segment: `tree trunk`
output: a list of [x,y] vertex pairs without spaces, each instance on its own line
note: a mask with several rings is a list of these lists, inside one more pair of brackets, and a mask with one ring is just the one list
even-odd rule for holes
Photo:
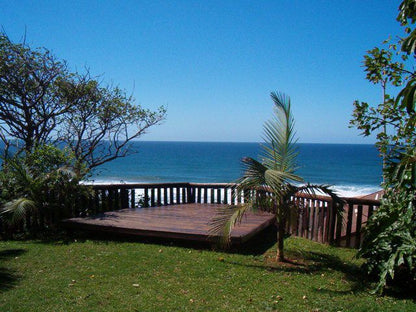
[[284,257],[284,240],[285,228],[283,222],[279,222],[278,226],[277,237],[277,248],[276,261],[282,262],[285,260]]

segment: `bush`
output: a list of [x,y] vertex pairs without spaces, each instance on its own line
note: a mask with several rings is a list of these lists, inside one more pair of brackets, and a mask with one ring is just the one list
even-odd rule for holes
[[4,159],[3,167],[0,173],[0,192],[1,216],[4,227],[3,231],[10,235],[19,230],[30,231],[33,235],[44,229],[56,229],[59,221],[64,218],[70,217],[79,214],[78,208],[81,201],[85,201],[90,193],[89,187],[79,184],[82,175],[78,175],[72,170],[76,162],[70,153],[50,145],[36,147],[32,153],[21,155],[16,155]]
[[416,235],[415,210],[413,203],[414,195],[406,193],[389,190],[387,195],[382,201],[382,205],[370,220],[367,225],[365,239],[358,255],[367,260],[365,266],[368,272],[377,277],[378,281],[375,291],[381,293],[386,285],[399,285],[406,287],[412,286],[416,278]]

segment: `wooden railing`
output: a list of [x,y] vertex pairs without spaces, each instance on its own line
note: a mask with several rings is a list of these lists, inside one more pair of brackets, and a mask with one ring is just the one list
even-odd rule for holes
[[332,244],[339,246],[354,248],[359,248],[363,238],[363,228],[370,217],[373,213],[380,205],[380,201],[367,199],[355,198],[342,198],[343,202],[334,202],[331,197],[323,196],[313,196],[305,194],[299,194],[293,198],[298,207],[298,211],[295,222],[289,222],[289,226],[288,230],[291,234],[313,240],[319,242]]
[[[90,186],[93,191],[89,200],[80,201],[78,207],[64,217],[85,217],[108,211],[130,208],[142,208],[177,204],[196,203],[221,204],[235,205],[244,202],[256,194],[255,191],[236,192],[236,184],[213,183],[209,184],[201,183],[172,183],[148,184],[140,183],[138,184],[128,184],[94,185]],[[299,194],[292,199],[298,208],[296,214],[292,215],[287,231],[294,235],[320,242],[355,248],[359,247],[362,240],[362,228],[375,209],[380,205],[380,201],[356,198],[343,198],[343,204],[334,202],[330,197]],[[63,217],[63,215],[55,212],[52,216],[27,216],[25,222],[16,229],[20,230],[29,229],[40,224],[52,224],[58,221],[54,219],[57,215]],[[340,207],[344,209],[340,215],[336,212]],[[0,224],[0,229],[6,229]]]

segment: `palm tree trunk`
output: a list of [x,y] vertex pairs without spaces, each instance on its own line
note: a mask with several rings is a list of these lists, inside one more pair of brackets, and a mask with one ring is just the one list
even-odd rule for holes
[[279,224],[278,227],[277,238],[277,242],[278,244],[277,249],[276,260],[280,262],[283,262],[284,260],[284,228],[282,224]]
[[282,212],[280,212],[278,216],[278,222],[277,241],[277,249],[276,260],[280,262],[282,262],[285,260],[284,257],[284,243],[285,225],[285,221],[284,216]]

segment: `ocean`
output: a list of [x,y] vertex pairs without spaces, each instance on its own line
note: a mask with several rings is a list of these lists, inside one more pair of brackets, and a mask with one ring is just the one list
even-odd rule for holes
[[[191,182],[222,183],[235,182],[242,174],[241,159],[247,156],[260,159],[262,151],[260,143],[191,142],[161,142],[135,141],[132,147],[135,153],[105,164],[95,171],[90,179],[94,183],[129,183],[146,182],[151,183],[174,182]],[[343,144],[310,144],[298,143],[297,147],[299,152],[297,173],[307,182],[318,184],[330,184],[341,196],[356,196],[365,195],[379,190],[382,177],[382,162],[378,152],[374,145]]]

